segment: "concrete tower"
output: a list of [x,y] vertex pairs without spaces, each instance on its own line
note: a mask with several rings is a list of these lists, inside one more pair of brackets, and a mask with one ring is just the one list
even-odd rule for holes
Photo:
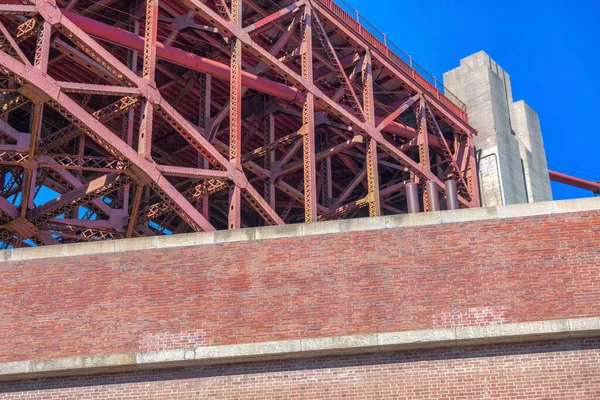
[[478,160],[482,206],[488,206],[543,201],[547,201],[552,199],[548,170],[539,120],[536,112],[522,100],[513,103],[511,84],[509,75],[483,50],[461,60],[460,66],[444,74],[444,85],[461,99],[467,105],[470,124],[479,131],[474,141],[478,152]]

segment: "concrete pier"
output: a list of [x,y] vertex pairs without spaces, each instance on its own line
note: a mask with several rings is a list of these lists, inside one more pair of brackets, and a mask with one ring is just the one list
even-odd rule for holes
[[479,131],[475,141],[478,152],[478,161],[482,206],[491,206],[552,200],[547,164],[539,119],[534,110],[522,100],[514,103],[513,98],[510,77],[487,53],[481,51],[461,60],[460,66],[444,74],[444,85],[461,99],[467,106],[470,124]]

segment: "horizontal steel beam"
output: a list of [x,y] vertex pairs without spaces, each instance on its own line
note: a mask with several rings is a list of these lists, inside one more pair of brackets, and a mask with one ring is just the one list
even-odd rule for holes
[[561,183],[571,186],[591,191],[596,194],[600,194],[600,182],[595,182],[586,180],[561,173],[554,171],[548,170],[549,174],[550,180]]
[[[66,10],[61,10],[62,14],[85,32],[91,35],[134,50],[143,51],[144,47],[144,38],[135,34],[97,21]],[[229,80],[230,74],[230,68],[226,65],[185,51],[180,49],[156,42],[156,53],[157,57],[199,72],[209,74],[224,80]],[[301,99],[299,91],[294,88],[242,71],[242,85],[289,101]]]
[[157,165],[156,168],[166,176],[174,176],[191,178],[198,179],[217,179],[222,180],[231,179],[234,177],[226,171],[183,167],[171,166]]

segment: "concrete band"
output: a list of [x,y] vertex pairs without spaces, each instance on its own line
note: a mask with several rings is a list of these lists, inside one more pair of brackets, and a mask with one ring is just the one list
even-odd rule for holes
[[62,257],[144,250],[244,241],[272,239],[384,229],[412,227],[440,224],[490,220],[592,211],[600,210],[600,198],[585,198],[581,199],[532,203],[483,208],[478,208],[376,217],[320,222],[309,224],[294,224],[279,226],[208,232],[126,239],[28,248],[22,248],[0,251],[0,262]]
[[216,346],[109,355],[0,363],[0,381],[28,379],[47,377],[130,371],[215,364],[287,359],[335,355],[349,355],[413,349],[522,342],[537,340],[549,340],[600,336],[600,317],[588,318],[555,320],[494,325],[369,334],[232,345]]

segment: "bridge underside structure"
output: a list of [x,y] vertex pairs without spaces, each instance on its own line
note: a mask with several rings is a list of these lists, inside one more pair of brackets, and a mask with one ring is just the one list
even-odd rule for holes
[[455,180],[461,207],[479,207],[479,199],[472,128],[467,122],[465,110],[442,93],[331,0],[162,0],[132,1],[44,0],[32,1],[0,0],[0,190],[0,241],[5,248],[292,223],[402,213],[407,212],[406,185],[417,183],[422,210],[430,209],[428,190],[436,190],[445,208],[445,180]]

